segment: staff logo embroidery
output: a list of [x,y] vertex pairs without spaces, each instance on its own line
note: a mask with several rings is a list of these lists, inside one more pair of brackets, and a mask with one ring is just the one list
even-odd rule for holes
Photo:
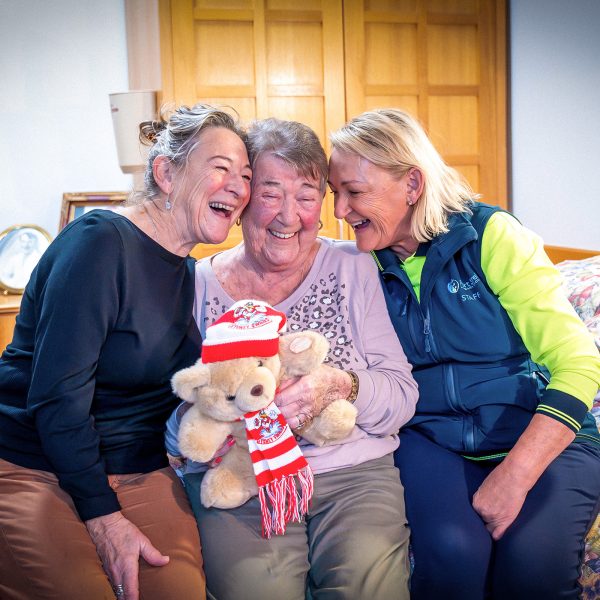
[[460,290],[467,291],[471,290],[481,281],[478,275],[474,273],[467,281],[459,280],[455,279],[451,279],[447,285],[447,288],[450,293],[455,294]]
[[453,294],[455,294],[459,291],[460,287],[460,282],[454,279],[453,279],[448,283],[447,287],[449,292]]

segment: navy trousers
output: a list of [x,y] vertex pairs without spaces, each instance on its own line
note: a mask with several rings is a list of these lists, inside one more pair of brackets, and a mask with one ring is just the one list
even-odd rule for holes
[[415,431],[407,429],[400,432],[401,444],[394,457],[405,489],[405,501],[415,565],[411,580],[411,600],[484,600],[532,600],[577,599],[581,590],[577,582],[584,549],[584,538],[598,512],[600,492],[600,446],[593,443],[572,443],[548,468],[528,495],[519,516],[499,541],[494,542],[480,517],[471,507],[472,496],[497,463],[490,462],[473,462],[441,447]]

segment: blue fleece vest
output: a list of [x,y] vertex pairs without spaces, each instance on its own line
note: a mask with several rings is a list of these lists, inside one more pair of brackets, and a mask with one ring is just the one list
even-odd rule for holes
[[547,382],[547,370],[532,361],[529,353],[497,297],[488,286],[481,267],[481,236],[491,215],[502,209],[475,202],[472,215],[465,213],[450,216],[448,232],[419,247],[417,255],[427,255],[422,272],[419,302],[397,256],[389,249],[374,252],[378,261],[389,314],[413,370],[420,394],[416,415],[407,425],[420,431],[440,445],[467,455],[480,456],[509,450],[529,423]]

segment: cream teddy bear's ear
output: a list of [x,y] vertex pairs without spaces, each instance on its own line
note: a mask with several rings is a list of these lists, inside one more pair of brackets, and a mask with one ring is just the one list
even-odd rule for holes
[[193,402],[197,399],[194,393],[196,389],[209,385],[211,378],[210,370],[208,366],[202,363],[200,358],[193,366],[179,371],[175,373],[171,381],[173,392],[182,399],[189,402]]
[[329,343],[323,335],[313,331],[303,331],[283,335],[280,339],[280,348],[279,353],[282,365],[285,371],[286,377],[298,376],[305,375],[318,367],[326,357],[329,350]]

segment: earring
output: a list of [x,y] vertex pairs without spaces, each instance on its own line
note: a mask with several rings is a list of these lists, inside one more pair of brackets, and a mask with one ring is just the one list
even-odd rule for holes
[[412,199],[408,199],[407,201],[407,205],[410,206],[411,206],[415,203],[414,202]]
[[319,225],[318,229],[320,230],[322,229],[324,225],[322,221],[323,220],[319,220]]
[[238,217],[235,222],[235,223],[238,227],[241,226],[241,219],[242,218]]
[[167,196],[165,203],[165,209],[168,211],[170,211],[172,207],[169,196]]

